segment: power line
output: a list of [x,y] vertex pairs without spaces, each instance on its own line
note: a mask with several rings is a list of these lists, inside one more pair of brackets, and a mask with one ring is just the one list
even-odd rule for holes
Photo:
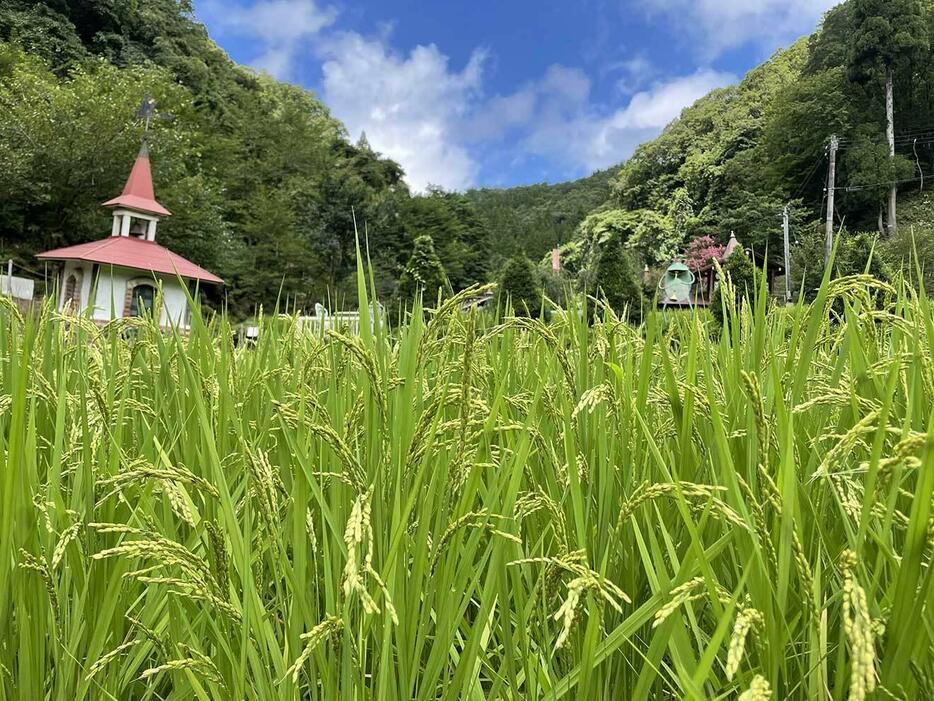
[[[900,139],[896,139],[896,145],[909,146],[915,143],[921,144],[934,142],[934,133],[923,136]],[[851,140],[841,140],[840,143],[841,149],[851,147],[858,142]],[[883,142],[879,141],[870,141],[867,143],[883,145]]]
[[922,173],[923,176],[914,178],[895,181],[891,181],[869,184],[861,185],[839,186],[832,189],[850,192],[859,191],[879,187],[890,187],[893,185],[897,185],[917,182],[934,177],[930,174],[926,174]]
[[[896,141],[896,147],[902,152],[906,151],[919,147],[925,147],[929,150],[934,144],[934,134],[931,137],[927,137],[904,141]],[[847,151],[855,145],[854,142],[847,142],[841,141],[839,151]],[[874,142],[880,147],[888,145],[879,142]]]
[[[899,132],[895,136],[896,142],[910,142],[915,139],[934,137],[934,126],[927,126],[925,127],[920,127]],[[841,145],[854,142],[853,137],[841,137],[839,140]]]
[[791,199],[795,199],[802,194],[826,158],[828,153],[825,152],[813,165],[803,181],[795,191],[791,198]]
[[897,133],[895,137],[903,137],[915,135],[919,133],[929,133],[934,132],[934,127],[919,127],[919,128],[902,131]]
[[934,134],[928,136],[911,138],[903,140],[896,140],[896,143],[900,145],[909,145],[917,143],[919,144],[928,143],[934,142]]

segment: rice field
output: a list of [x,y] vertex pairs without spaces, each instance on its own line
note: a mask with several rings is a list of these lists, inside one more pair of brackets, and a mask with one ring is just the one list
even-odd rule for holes
[[490,700],[495,699],[934,699],[932,497],[934,493],[934,312],[923,294],[859,277],[824,283],[816,303],[778,310],[761,301],[731,312],[723,334],[699,317],[651,315],[639,330],[608,316],[593,326],[574,312],[542,321],[460,313],[456,298],[392,331],[363,313],[360,336],[302,333],[290,318],[267,319],[256,346],[235,347],[229,323],[196,315],[189,335],[163,334],[146,320],[123,320],[103,328],[50,310],[24,320],[11,308],[0,309],[0,700],[140,699]]

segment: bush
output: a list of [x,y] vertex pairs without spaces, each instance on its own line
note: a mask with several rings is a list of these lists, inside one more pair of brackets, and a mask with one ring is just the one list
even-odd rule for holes
[[537,279],[533,265],[524,255],[520,254],[514,256],[507,261],[500,276],[499,285],[500,302],[504,304],[507,300],[511,302],[515,315],[538,316],[541,310],[542,294],[542,287]]
[[[897,246],[894,239],[883,246],[878,246],[878,236],[873,233],[849,233],[844,230],[838,234],[836,255],[834,261],[833,277],[842,277],[861,274],[866,272],[883,281],[891,281],[892,271],[885,257],[893,258],[897,255],[892,252]],[[823,229],[816,227],[802,237],[792,253],[792,289],[795,295],[803,286],[805,301],[813,301],[824,275],[825,235]],[[899,240],[904,235],[899,233]]]
[[[897,233],[882,244],[877,254],[882,253],[885,264],[901,271],[918,286],[923,286],[929,295],[934,293],[934,228],[925,227],[916,229],[904,226],[900,226]],[[918,280],[918,268],[921,268],[921,276]]]
[[604,299],[610,308],[619,315],[634,323],[640,322],[642,317],[643,293],[635,265],[630,254],[619,237],[613,237],[603,246],[598,259],[594,278],[595,296]]
[[[732,304],[739,310],[743,300],[750,300],[754,298],[760,279],[760,273],[753,262],[743,250],[738,247],[726,260],[723,266],[724,275],[730,280],[734,294],[734,300],[726,300],[728,306]],[[722,298],[727,283],[722,278],[711,297],[710,310],[717,323],[722,326],[724,321],[724,312]]]
[[437,295],[439,289],[444,291],[447,286],[445,270],[435,250],[432,238],[426,235],[415,238],[413,251],[400,279],[397,289],[397,297],[407,303],[413,301],[420,291],[432,302]]

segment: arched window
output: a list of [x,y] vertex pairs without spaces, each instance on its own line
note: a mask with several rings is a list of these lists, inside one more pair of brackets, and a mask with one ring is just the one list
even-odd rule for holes
[[130,316],[152,315],[154,305],[156,292],[154,286],[146,283],[134,286],[130,311]]
[[150,278],[143,278],[127,281],[123,312],[123,317],[140,316],[146,314],[157,315],[154,308],[157,295],[155,282]]
[[72,272],[67,276],[64,288],[63,301],[63,307],[66,306],[75,311],[80,310],[81,290],[83,279],[83,272],[79,269]]

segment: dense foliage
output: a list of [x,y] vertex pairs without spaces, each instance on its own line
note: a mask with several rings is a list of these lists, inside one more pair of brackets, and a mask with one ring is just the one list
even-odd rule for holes
[[642,316],[643,297],[642,286],[630,254],[626,249],[623,240],[618,236],[613,236],[601,249],[592,275],[591,294],[603,301],[616,315],[638,323]]
[[475,205],[491,233],[492,251],[492,267],[497,268],[508,258],[518,253],[525,253],[534,260],[544,256],[552,249],[570,241],[578,224],[590,213],[608,200],[611,193],[611,181],[617,169],[598,172],[577,181],[553,185],[542,184],[504,189],[487,188],[467,191],[466,195]]
[[531,262],[525,255],[520,253],[510,258],[503,267],[498,282],[498,290],[501,308],[505,308],[508,303],[517,315],[535,317],[539,315],[542,307],[543,286],[538,280],[535,268]]
[[[490,270],[491,254],[491,243],[490,232],[471,201],[463,195],[431,189],[426,196],[409,199],[402,213],[404,225],[411,241],[420,236],[429,236],[433,242],[454,290],[462,290],[474,284],[486,282]],[[373,251],[377,257],[384,255],[384,251]]]
[[760,288],[761,276],[749,255],[741,248],[737,248],[725,260],[722,266],[723,276],[710,299],[710,310],[715,320],[722,325],[724,320],[724,314],[726,309],[734,308],[738,309],[755,298]]
[[725,334],[712,333],[701,317],[650,315],[643,329],[566,313],[547,325],[528,318],[497,321],[458,312],[463,297],[389,335],[378,320],[355,337],[315,334],[282,317],[264,324],[255,347],[234,348],[226,319],[205,327],[197,313],[189,336],[166,335],[143,319],[122,320],[103,328],[52,311],[23,320],[7,305],[0,315],[0,699],[388,700],[663,699],[934,699],[931,507],[934,494],[934,309],[909,286],[892,288],[861,278],[845,278],[822,287],[814,304],[784,309],[746,306]]
[[353,145],[341,124],[307,91],[255,74],[232,63],[193,19],[191,3],[163,0],[140,3],[114,3],[103,0],[0,0],[0,258],[12,257],[20,268],[36,270],[36,251],[100,238],[110,230],[108,215],[98,204],[119,193],[140,143],[141,129],[133,119],[144,92],[154,97],[163,118],[156,118],[150,140],[157,196],[175,214],[160,226],[159,241],[226,278],[229,307],[236,316],[250,315],[257,304],[271,308],[279,299],[306,308],[321,300],[353,300],[355,234],[366,235],[381,293],[391,295],[418,235],[433,235],[441,258],[457,288],[485,280],[489,262],[489,233],[469,199],[433,192],[428,198],[410,197],[400,166],[374,153],[364,139]]
[[412,254],[401,276],[397,290],[397,295],[402,302],[408,305],[420,295],[424,295],[427,300],[431,302],[438,298],[439,294],[443,294],[449,286],[445,270],[435,250],[434,243],[431,237],[427,235],[420,235],[415,239]]

